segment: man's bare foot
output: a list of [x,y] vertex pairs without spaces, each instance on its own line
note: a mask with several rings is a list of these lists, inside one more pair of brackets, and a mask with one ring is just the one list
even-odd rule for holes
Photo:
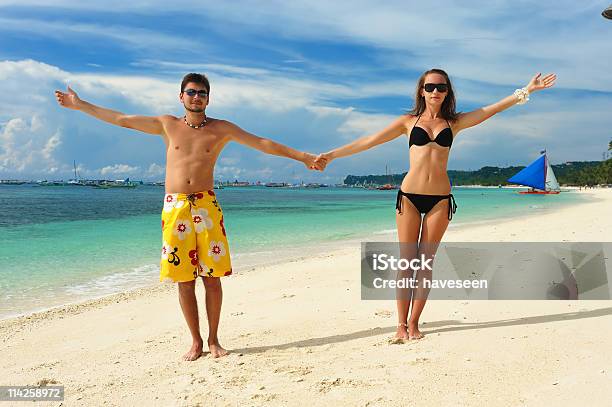
[[407,328],[407,324],[403,323],[399,323],[397,329],[396,334],[394,338],[396,339],[403,340],[408,340],[409,338],[409,334]]
[[218,341],[213,343],[209,343],[209,348],[211,355],[213,358],[217,358],[222,357],[228,355],[229,352],[222,347],[221,346],[218,342]]
[[425,336],[419,331],[418,327],[418,323],[409,322],[408,327],[408,335],[410,340],[421,339]]
[[183,360],[188,361],[193,361],[197,359],[202,355],[203,345],[203,341],[201,340],[199,341],[194,341],[191,348],[187,353],[183,355]]

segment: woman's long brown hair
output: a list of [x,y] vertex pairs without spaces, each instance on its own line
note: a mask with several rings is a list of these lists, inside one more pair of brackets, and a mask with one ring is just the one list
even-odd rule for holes
[[441,107],[441,116],[446,120],[455,121],[459,113],[456,110],[456,101],[454,91],[448,75],[444,70],[438,69],[430,69],[422,74],[419,79],[416,87],[415,98],[415,104],[412,110],[407,113],[417,116],[421,115],[425,110],[426,104],[423,96],[421,96],[421,91],[423,88],[426,76],[433,73],[442,75],[445,79],[448,86],[448,91]]

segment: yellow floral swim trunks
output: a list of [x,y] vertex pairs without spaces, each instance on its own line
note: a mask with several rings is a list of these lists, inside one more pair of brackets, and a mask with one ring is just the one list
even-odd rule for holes
[[223,214],[213,190],[203,192],[188,194],[180,193],[166,194],[162,214],[162,227],[163,245],[161,253],[160,281],[170,280],[176,282],[194,281],[198,276],[215,277],[229,276],[232,272],[229,249],[223,221]]

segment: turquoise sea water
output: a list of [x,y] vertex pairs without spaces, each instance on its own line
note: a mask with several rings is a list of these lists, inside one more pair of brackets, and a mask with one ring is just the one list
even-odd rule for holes
[[[134,189],[95,189],[87,187],[44,187],[22,185],[0,187],[0,319],[128,289],[157,283],[161,232],[160,215],[164,191],[162,187],[140,186]],[[276,260],[289,253],[300,254],[308,253],[305,246],[323,251],[335,242],[358,239],[374,241],[378,232],[395,230],[395,191],[382,191],[346,188],[321,188],[317,189],[247,187],[216,190],[218,199],[222,206],[235,269],[238,273],[253,264]],[[569,192],[554,196],[517,194],[515,190],[483,188],[455,188],[453,192],[459,207],[451,225],[547,211],[584,200],[583,196]]]

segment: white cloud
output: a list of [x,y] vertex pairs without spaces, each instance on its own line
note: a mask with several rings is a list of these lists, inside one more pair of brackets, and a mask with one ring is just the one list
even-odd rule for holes
[[171,69],[177,72],[212,72],[224,75],[249,76],[258,75],[256,76],[266,75],[270,75],[272,72],[266,69],[246,67],[236,66],[227,64],[197,63],[189,63],[173,62],[161,60],[155,60],[145,59],[131,64],[134,66],[151,68],[152,67],[158,68]]
[[9,120],[0,130],[0,172],[24,173],[36,166],[40,172],[57,172],[60,166],[53,156],[54,152],[62,143],[60,130],[51,131],[45,127],[37,115],[30,118],[17,117]]
[[[403,67],[421,71],[433,66],[441,66],[457,77],[509,85],[523,84],[536,70],[554,70],[560,74],[559,86],[612,90],[612,78],[600,77],[610,63],[610,57],[600,52],[607,47],[608,38],[605,23],[600,16],[602,5],[596,2],[578,3],[570,0],[539,3],[535,9],[530,2],[510,3],[499,1],[415,3],[400,1],[377,2],[373,1],[271,1],[254,3],[246,0],[227,2],[183,2],[176,4],[158,1],[146,2],[113,2],[111,7],[104,3],[66,1],[55,3],[56,7],[73,9],[111,12],[162,17],[171,12],[189,9],[191,15],[209,18],[219,25],[208,25],[209,30],[225,30],[228,25],[240,26],[240,33],[290,40],[313,41],[364,45],[379,51],[376,63],[383,67]],[[277,45],[277,52],[286,53],[290,62],[318,63],[312,58],[306,58],[288,47]],[[129,36],[134,27],[111,27],[109,36]],[[212,70],[229,68],[221,64],[193,64]],[[84,26],[83,30],[102,35],[106,28]],[[232,73],[249,75],[258,72],[253,68],[242,68]],[[147,32],[135,32],[133,42],[138,43]],[[274,48],[275,44],[259,44],[264,49]],[[27,1],[23,4],[37,5],[38,1]],[[174,63],[174,67],[190,65]],[[5,5],[15,4],[9,0]],[[246,9],[249,17],[244,19]]]
[[348,140],[357,136],[361,136],[376,133],[388,126],[391,122],[397,118],[397,116],[386,115],[382,114],[369,114],[357,112],[352,112],[345,122],[338,128],[339,132],[344,134]]
[[99,173],[104,176],[111,175],[134,175],[140,172],[140,167],[131,166],[126,164],[115,164],[113,165],[104,167],[99,170]]
[[244,175],[246,171],[242,168],[237,166],[217,165],[214,172],[214,178],[225,181],[232,181],[236,179],[240,179],[244,177],[241,176]]
[[58,131],[49,138],[45,144],[45,146],[41,152],[46,161],[53,161],[53,154],[56,149],[61,145],[61,137]]
[[235,165],[239,163],[240,161],[240,157],[220,157],[218,162],[222,165],[227,166]]
[[125,76],[98,74],[66,74],[65,79],[70,85],[81,97],[90,99],[102,96],[107,97],[115,97],[120,96],[145,109],[146,114],[162,114],[177,110],[180,105],[179,99],[180,87],[178,83],[144,76]]
[[131,26],[120,26],[76,23],[68,20],[62,21],[53,21],[29,18],[0,18],[0,31],[15,33],[19,32],[62,41],[68,41],[74,38],[82,40],[88,36],[99,37],[113,41],[124,47],[150,49],[153,43],[157,49],[164,48],[171,49],[175,47],[201,47],[201,44],[188,38],[164,34],[158,31],[138,28]]
[[154,163],[152,163],[147,170],[145,176],[150,179],[153,178],[159,178],[165,176],[165,167],[161,165]]
[[[59,107],[54,99],[53,90],[69,82],[85,95],[96,94],[92,99],[101,104],[106,100],[119,98],[123,105],[135,104],[143,107],[145,114],[152,114],[170,107],[172,96],[177,97],[176,85],[170,94],[170,84],[162,81],[153,81],[146,77],[133,78],[112,76],[97,78],[92,75],[71,73],[41,62],[30,60],[17,61],[0,61],[0,172],[6,175],[13,174],[22,177],[44,177],[50,172],[65,177],[73,177],[72,159],[76,156],[79,161],[86,161],[92,168],[91,155],[97,152],[86,148],[81,151],[75,151],[76,145],[89,144],[87,139],[96,128],[104,129],[104,133],[113,133],[119,131],[103,123],[96,122],[82,114]],[[94,178],[102,175],[98,170],[88,169],[80,164],[80,176]],[[151,176],[159,175],[159,171],[152,167]],[[109,175],[114,168],[110,167],[104,171]],[[115,171],[123,168],[116,166]],[[104,160],[110,160],[108,155]]]
[[[423,70],[433,66],[442,66],[456,77],[514,86],[521,84],[538,70],[559,72],[559,87],[612,90],[612,77],[601,75],[608,70],[611,56],[601,50],[608,49],[609,35],[608,27],[600,14],[605,5],[600,2],[579,2],[567,0],[534,3],[481,0],[461,3],[456,1],[422,2],[355,0],[350,1],[298,0],[289,2],[277,0],[262,1],[241,0],[226,2],[193,0],[176,3],[158,1],[56,1],[52,3],[39,0],[2,0],[0,6],[25,6],[65,9],[78,13],[103,11],[113,23],[112,13],[125,14],[132,16],[129,25],[97,25],[58,21],[3,18],[5,29],[42,33],[46,35],[87,34],[105,36],[120,45],[126,41],[134,46],[153,43],[157,47],[167,48],[190,39],[166,34],[160,30],[139,28],[135,23],[142,15],[148,21],[164,21],[171,15],[187,10],[194,19],[202,18],[206,30],[215,30],[227,36],[227,26],[238,27],[237,34],[247,36],[251,33],[272,39],[310,41],[336,44],[340,43],[371,47],[376,66]],[[306,58],[289,46],[264,41],[256,46],[286,54],[288,60],[317,64],[316,58]],[[239,68],[234,73],[251,75],[254,68]],[[209,63],[202,66],[226,69],[223,64]],[[199,51],[207,41],[196,41]]]
[[[352,97],[357,95],[368,96],[359,89],[351,89],[351,87],[327,82],[292,78],[281,72],[259,70],[259,74],[254,74],[247,77],[235,77],[230,74],[243,68],[226,65],[223,70],[207,72],[211,82],[211,101],[209,109],[228,109],[247,105],[255,109],[263,108],[276,112],[289,111],[298,108],[325,108],[325,104],[334,98]],[[162,79],[145,76],[125,76],[102,74],[71,74],[61,71],[63,81],[67,82],[78,92],[82,90],[84,95],[91,91],[93,97],[101,95],[105,96],[120,95],[134,103],[156,114],[161,114],[179,110],[181,106],[178,99],[181,76],[170,79]]]
[[[251,179],[256,180],[260,180],[263,182],[268,182],[281,181],[285,179],[285,176],[280,174],[276,169],[269,167],[264,167],[250,171],[249,175]],[[275,174],[277,176],[275,180],[274,178]]]
[[[0,61],[0,148],[0,171],[24,174],[55,174],[72,177],[72,160],[76,156],[80,162],[78,173],[89,178],[99,177],[105,167],[105,173],[159,179],[163,174],[163,148],[146,138],[139,139],[130,135],[132,131],[116,128],[94,120],[80,113],[59,108],[52,97],[54,87],[70,82],[85,100],[132,113],[153,114],[181,111],[178,99],[178,78],[139,76],[76,74],[36,61]],[[332,81],[313,80],[270,70],[241,71],[240,67],[223,66],[212,72],[213,94],[210,109],[258,134],[287,136],[280,141],[297,148],[315,152],[324,151],[384,128],[396,115],[363,112],[347,103],[343,106],[337,101],[354,97],[399,95],[399,82],[383,81],[379,90],[375,81],[343,86]],[[543,92],[534,96],[527,106],[514,108],[459,136],[451,154],[451,168],[474,168],[478,166],[524,160],[529,150],[547,145],[554,160],[600,159],[600,144],[607,144],[608,127],[604,120],[612,107],[610,96],[582,94],[579,101],[567,109],[560,99]],[[297,177],[315,181],[324,175],[304,172],[300,163],[294,163],[288,173],[285,161],[240,147],[221,157],[215,174],[223,179],[281,180],[295,168]],[[325,176],[340,179],[344,174],[380,173],[388,163],[397,173],[408,167],[406,139],[398,140],[360,155],[334,162]],[[485,100],[489,103],[505,95],[500,88],[491,89],[486,83],[461,82],[460,91],[466,89],[474,97],[471,102]],[[27,94],[20,91],[36,80],[37,87]],[[578,147],[570,138],[578,135],[583,138]],[[123,164],[109,163],[110,158]],[[159,148],[158,156],[150,152]],[[123,157],[115,156],[125,149]],[[128,151],[139,151],[135,157]]]

